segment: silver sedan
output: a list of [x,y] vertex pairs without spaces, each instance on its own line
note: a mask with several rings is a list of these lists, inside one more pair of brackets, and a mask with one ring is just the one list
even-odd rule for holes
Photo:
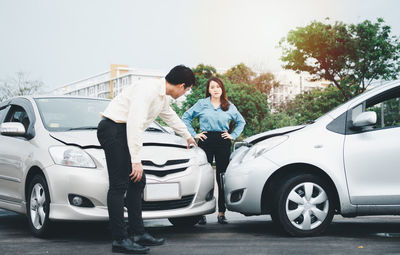
[[[71,97],[18,97],[0,104],[0,121],[1,125],[0,146],[0,208],[28,215],[30,229],[35,236],[47,235],[53,220],[108,220],[107,202],[108,177],[104,152],[99,145],[96,134],[97,125],[100,120],[100,114],[108,104],[109,100]],[[213,169],[207,161],[205,153],[199,148],[186,149],[186,141],[182,138],[170,133],[155,122],[145,132],[142,162],[147,179],[143,200],[143,219],[167,218],[176,226],[189,226],[197,223],[201,215],[213,213],[216,205],[214,195]]]

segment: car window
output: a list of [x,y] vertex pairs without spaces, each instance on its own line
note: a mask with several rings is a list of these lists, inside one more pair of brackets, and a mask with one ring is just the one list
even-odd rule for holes
[[376,96],[366,101],[365,104],[361,104],[357,106],[352,109],[352,120],[354,121],[358,114],[362,112],[369,111],[374,111],[377,116],[377,120],[376,125],[372,128],[377,129],[395,127],[400,127],[400,87],[397,87]]
[[400,96],[396,96],[398,97],[390,98],[382,102],[377,103],[366,107],[366,111],[372,111],[376,112],[377,116],[377,122],[375,127],[377,128],[381,128],[390,127],[400,126]]
[[26,130],[28,129],[30,122],[28,115],[24,108],[20,107],[22,106],[13,105],[10,110],[4,122],[18,122],[23,124]]

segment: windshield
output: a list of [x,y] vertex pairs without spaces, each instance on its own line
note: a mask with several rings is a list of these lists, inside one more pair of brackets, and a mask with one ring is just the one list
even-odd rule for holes
[[[46,129],[50,131],[60,131],[83,130],[97,129],[98,124],[101,119],[100,113],[104,111],[110,101],[109,100],[97,99],[71,98],[40,98],[35,100],[41,116],[42,121]],[[167,131],[154,121],[146,130],[152,132],[161,132],[166,133]]]
[[110,101],[108,100],[73,98],[42,98],[38,99],[35,99],[37,105],[45,128],[50,131],[64,131],[78,129],[96,129],[101,119],[100,113],[104,111]]

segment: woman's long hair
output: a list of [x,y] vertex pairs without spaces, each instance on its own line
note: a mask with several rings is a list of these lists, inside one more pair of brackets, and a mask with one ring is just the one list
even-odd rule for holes
[[228,100],[225,88],[223,83],[222,80],[216,77],[212,77],[207,81],[206,88],[206,97],[210,97],[211,95],[209,92],[210,83],[213,81],[217,83],[219,83],[218,84],[222,91],[222,93],[220,97],[221,103],[221,108],[223,111],[227,111],[229,108],[230,104]]

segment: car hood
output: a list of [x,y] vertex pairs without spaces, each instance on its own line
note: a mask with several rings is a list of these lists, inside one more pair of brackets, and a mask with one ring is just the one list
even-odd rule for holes
[[[67,145],[71,145],[78,146],[82,148],[102,148],[97,138],[97,130],[86,130],[84,131],[78,131],[56,132],[51,132],[50,136],[59,141]],[[182,148],[186,148],[187,144],[185,140],[178,136],[170,134],[165,133],[151,132],[145,132],[142,140],[143,142],[143,146],[156,145],[165,146],[169,146]]]
[[297,126],[290,126],[272,130],[255,135],[244,139],[244,142],[251,143],[249,144],[254,144],[271,137],[286,134],[303,128],[307,125],[299,125]]

